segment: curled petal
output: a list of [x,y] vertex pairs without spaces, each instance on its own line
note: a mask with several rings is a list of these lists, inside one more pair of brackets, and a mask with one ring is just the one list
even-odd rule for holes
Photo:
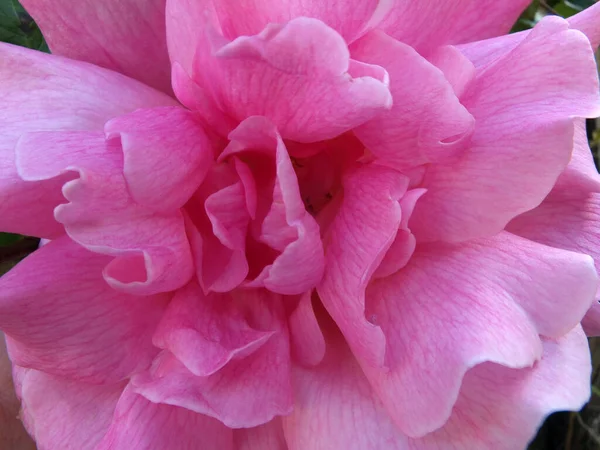
[[[296,18],[284,25],[269,24],[259,35],[240,37],[229,43],[206,43],[199,47],[192,79],[203,89],[210,94],[220,109],[239,123],[249,116],[265,116],[271,120],[284,138],[302,142],[313,142],[333,138],[365,122],[391,107],[392,101],[383,70],[369,70],[367,76],[363,67],[351,64],[347,47],[342,37],[322,22],[308,18]],[[377,73],[384,79],[372,78]],[[210,51],[211,45],[215,48],[214,55]],[[355,77],[354,69],[360,69]]]
[[108,139],[119,138],[123,152],[124,166],[123,171],[129,192],[137,203],[159,212],[171,212],[183,206],[203,181],[214,159],[212,145],[201,126],[190,112],[178,107],[139,110],[127,115],[110,120],[104,127]]
[[64,225],[70,237],[90,250],[117,257],[106,266],[104,272],[105,279],[114,287],[128,292],[146,295],[173,290],[187,283],[193,274],[193,267],[183,219],[179,210],[169,215],[155,213],[135,203],[130,197],[122,171],[123,157],[119,142],[115,140],[106,141],[103,133],[85,132],[28,133],[21,138],[17,147],[17,163],[20,174],[25,180],[36,181],[50,179],[68,171],[76,171],[80,177],[64,185],[63,193],[69,203],[58,206],[55,211],[56,219]]
[[296,362],[309,366],[316,366],[321,362],[325,354],[326,348],[325,340],[313,306],[313,291],[302,294],[296,307],[291,314],[288,320],[289,322],[290,342],[292,354]]
[[169,300],[169,296],[164,294],[142,298],[131,296],[112,289],[102,278],[102,271],[111,258],[91,253],[65,236],[52,241],[31,255],[0,279],[0,328],[11,337],[11,356],[14,364],[39,370],[62,377],[94,383],[118,382],[136,372],[147,368],[158,351],[151,343],[152,336]]
[[445,161],[460,154],[469,142],[474,125],[474,119],[457,98],[452,86],[441,71],[426,60],[410,47],[389,37],[380,32],[371,32],[351,46],[352,57],[367,63],[384,67],[390,75],[390,91],[395,100],[391,109],[356,129],[355,134],[372,153],[386,164],[402,169],[408,169],[427,163]]
[[[272,263],[265,266],[255,278],[246,285],[250,287],[265,287],[271,291],[287,295],[300,294],[314,287],[323,274],[324,259],[319,227],[313,217],[306,211],[299,192],[298,183],[291,161],[284,144],[275,127],[263,117],[250,117],[230,134],[230,143],[221,155],[220,159],[235,157],[242,159],[246,158],[250,166],[254,166],[254,177],[261,192],[257,196],[268,198],[261,208],[261,217],[257,219],[260,229],[257,237],[258,241],[279,252]],[[254,163],[250,162],[253,156],[260,158]],[[271,185],[270,177],[274,178]],[[264,155],[268,161],[263,161]]]
[[[503,229],[512,218],[538,205],[552,188],[560,174],[568,164],[573,145],[573,117],[593,117],[600,113],[597,69],[589,43],[582,33],[569,29],[565,20],[555,18],[540,23],[518,47],[493,63],[478,69],[476,78],[468,87],[461,100],[477,121],[470,148],[466,150],[460,160],[449,164],[430,165],[421,184],[428,191],[418,203],[410,222],[411,229],[420,241],[460,241],[494,234]],[[540,151],[544,153],[545,158],[539,158]]]
[[[433,245],[419,247],[406,267],[394,275],[374,282],[367,290],[367,314],[375,318],[387,340],[387,367],[383,369],[373,366],[353,348],[368,378],[397,425],[409,436],[420,437],[442,426],[449,418],[466,370],[486,361],[491,361],[510,368],[529,368],[541,357],[542,345],[539,335],[560,337],[577,325],[593,301],[598,282],[591,257],[548,247],[505,233],[492,238],[455,246]],[[345,334],[353,332],[342,329]]]
[[116,73],[86,64],[6,44],[0,44],[1,103],[0,108],[0,122],[2,130],[2,140],[0,144],[0,230],[48,238],[54,238],[64,233],[64,228],[54,220],[53,209],[62,202],[61,187],[70,177],[36,182],[24,182],[19,176],[16,169],[14,149],[18,139],[24,133],[43,130],[90,130],[101,131],[105,122],[111,118],[139,108],[174,104],[174,100],[142,84]]

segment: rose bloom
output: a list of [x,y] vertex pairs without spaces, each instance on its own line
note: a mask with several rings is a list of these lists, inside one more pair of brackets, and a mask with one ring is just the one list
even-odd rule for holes
[[531,31],[504,36],[529,0],[380,1],[266,0],[25,0],[24,5],[39,24],[54,55],[1,44],[0,49],[0,229],[50,240],[0,279],[0,327],[5,333],[23,423],[41,450],[355,450],[524,449],[545,416],[554,411],[581,408],[590,395],[590,359],[585,333],[599,333],[598,277],[593,258],[600,258],[600,181],[587,144],[584,118],[600,116],[600,97],[593,48],[600,44],[600,4],[568,20],[546,17]]

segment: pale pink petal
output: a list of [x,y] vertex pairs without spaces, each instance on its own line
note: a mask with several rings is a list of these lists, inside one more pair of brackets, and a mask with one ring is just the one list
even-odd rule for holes
[[344,333],[352,348],[374,366],[384,365],[385,338],[381,328],[365,318],[365,290],[372,276],[395,240],[401,221],[402,213],[399,201],[406,191],[408,179],[392,169],[374,166],[366,166],[347,174],[344,180],[344,200],[336,217],[328,229],[326,240],[326,267],[323,279],[317,288],[320,297],[325,307]]
[[351,46],[352,57],[365,62],[382,66],[388,71],[390,78],[390,91],[395,100],[391,110],[380,115],[356,129],[355,134],[374,155],[386,163],[402,169],[414,167],[425,163],[443,161],[460,153],[468,143],[474,126],[474,120],[470,113],[460,104],[454,92],[453,87],[439,70],[408,46],[391,38],[380,32],[371,32]]
[[333,138],[365,122],[391,107],[392,98],[387,87],[387,74],[380,68],[367,69],[361,65],[352,63],[346,44],[341,36],[322,22],[309,18],[297,18],[283,25],[270,23],[259,35],[240,37],[231,42],[213,42],[216,38],[206,37],[197,54],[192,79],[212,96],[213,100],[223,112],[238,123],[252,115],[266,116],[274,123],[283,138],[303,142],[313,142]]
[[460,160],[448,165],[442,164],[430,165],[421,185],[429,191],[419,200],[409,226],[419,240],[459,241],[476,237],[492,235],[503,229],[512,218],[538,205],[548,193],[568,163],[573,145],[573,117],[593,117],[600,114],[600,100],[597,70],[591,49],[585,36],[577,31],[569,30],[566,21],[557,18],[549,21],[542,21],[517,48],[492,64],[478,70],[477,76],[460,99],[477,121],[471,144]]
[[167,51],[165,31],[165,0],[104,0],[100,2],[92,0],[79,0],[75,2],[68,0],[23,0],[22,4],[32,16],[40,27],[52,53],[92,63],[124,74],[165,92],[171,92],[170,83],[170,69]]
[[398,0],[389,14],[378,27],[389,35],[415,48],[422,54],[428,54],[437,47],[448,44],[456,44],[493,37],[507,33],[530,2],[529,0],[508,0],[499,2],[495,0],[456,0],[450,1],[422,0]]
[[582,31],[588,38],[591,44],[594,49],[600,46],[600,4],[596,4],[569,18],[568,21],[571,28]]
[[212,418],[186,409],[168,405],[152,403],[134,392],[131,388],[127,387],[118,401],[112,423],[103,440],[98,445],[94,450],[165,450],[169,449],[186,450],[237,450],[233,443],[232,431],[221,423]]
[[[172,348],[176,354],[166,350],[159,355],[148,372],[134,376],[133,381],[136,391],[151,401],[183,407],[218,419],[230,428],[251,427],[266,423],[278,415],[288,414],[292,407],[289,338],[283,316],[281,296],[262,290],[235,290],[228,296],[218,297],[223,301],[234,302],[238,307],[238,314],[243,314],[248,321],[248,325],[244,325],[242,321],[223,317],[211,326],[210,318],[197,320],[195,332],[189,333],[193,340],[186,342],[165,342],[169,345],[177,344]],[[209,366],[202,355],[184,348],[197,345],[202,339],[210,339],[209,332],[215,340],[221,332],[224,337],[222,345],[238,346],[239,351],[230,358],[220,369],[208,376],[195,376],[186,366],[200,368]],[[245,343],[240,338],[243,330],[248,330],[248,326],[271,334],[266,342],[251,344],[245,348],[241,348]],[[242,327],[240,331],[234,331],[236,324]],[[218,364],[212,363],[213,368],[218,370]],[[174,329],[178,324],[172,324]]]
[[295,362],[309,366],[316,366],[321,362],[325,354],[326,346],[323,334],[315,313],[313,305],[313,297],[316,297],[315,301],[318,301],[318,297],[312,291],[308,291],[301,296],[296,307],[290,315],[288,320],[289,324],[290,340],[291,349]]
[[124,174],[128,189],[135,201],[144,206],[162,212],[170,212],[183,206],[201,184],[212,164],[214,158],[212,145],[201,126],[192,113],[182,108],[172,107],[141,110],[110,120],[104,128],[108,138],[120,138],[124,161]]
[[579,326],[558,340],[543,339],[544,354],[533,368],[514,370],[487,362],[476,367],[467,373],[451,417],[444,427],[421,440],[414,440],[414,450],[463,449],[483,449],[506,450],[524,449],[536,433],[546,416],[557,411],[576,411],[581,409],[590,398],[591,363],[587,339]]
[[501,233],[492,239],[451,246],[438,244],[418,247],[409,264],[395,275],[373,282],[367,290],[367,312],[381,328],[387,340],[385,368],[374,367],[353,348],[368,378],[397,425],[410,436],[422,436],[442,426],[449,417],[465,373],[471,368],[487,360],[512,368],[530,367],[541,356],[542,344],[538,335],[560,337],[577,325],[593,301],[598,282],[591,257],[541,245],[507,233]]
[[[408,440],[392,422],[380,402],[372,391],[360,368],[343,339],[330,333],[327,340],[327,351],[324,361],[316,367],[312,368],[295,367],[294,372],[294,382],[295,404],[294,410],[289,416],[282,418],[285,437],[290,450],[329,450],[333,449],[356,450],[409,450]],[[441,448],[449,450],[446,446]]]
[[290,450],[329,450],[335,448],[354,450],[450,450],[477,449],[512,450],[525,448],[528,440],[532,438],[543,417],[554,411],[579,409],[589,396],[590,361],[585,339],[580,330],[576,329],[557,341],[543,340],[544,352],[542,359],[533,368],[515,370],[487,363],[477,367],[468,372],[452,415],[444,427],[422,438],[413,439],[406,436],[392,423],[379,398],[373,393],[360,368],[341,340],[329,337],[326,359],[319,367],[310,369],[296,368],[294,382],[296,407],[291,415],[283,419],[284,431]]
[[115,407],[124,386],[123,383],[104,385],[88,384],[70,381],[33,370],[15,367],[15,371],[21,372],[15,376],[20,378],[22,406],[22,419],[27,429],[36,442],[39,450],[69,449],[78,450],[95,450],[109,428]]
[[91,253],[64,236],[44,245],[0,279],[0,327],[11,338],[11,358],[15,364],[40,370],[62,377],[96,383],[117,382],[136,372],[146,369],[159,351],[152,344],[152,336],[169,300],[166,294],[140,298],[115,291],[102,279],[102,271],[111,258]]
[[475,77],[476,73],[476,69],[474,65],[457,47],[448,45],[435,49],[428,57],[428,61],[442,71],[445,77],[452,86],[456,96],[460,98],[467,88],[469,84]]
[[154,342],[157,347],[170,350],[194,375],[205,377],[217,372],[233,359],[241,359],[251,354],[267,342],[275,332],[253,328],[244,316],[245,312],[230,294],[213,294],[205,296],[198,285],[191,284],[177,292],[170,304],[154,336]]
[[0,147],[0,230],[51,238],[64,233],[63,227],[53,219],[52,209],[63,200],[59,189],[69,177],[37,183],[24,183],[16,173],[14,147],[20,135],[26,132],[44,130],[100,130],[108,119],[139,108],[173,104],[172,99],[122,75],[82,63],[6,44],[0,44],[0,68],[2,105],[0,109],[0,126],[3,132]]
[[19,141],[17,148],[17,164],[20,174],[24,179],[34,181],[50,179],[67,171],[76,171],[80,176],[64,185],[63,193],[69,203],[58,206],[55,211],[55,216],[65,227],[70,237],[90,250],[117,257],[106,266],[104,273],[105,278],[114,288],[146,295],[173,290],[184,285],[191,279],[194,270],[182,215],[178,210],[170,214],[158,214],[134,202],[131,198],[122,172],[123,157],[119,139],[106,140],[102,132],[42,132],[25,134]]
[[377,24],[392,7],[393,1],[389,0],[347,0],[336,2],[325,2],[318,0],[289,0],[284,2],[276,0],[258,0],[242,1],[214,0],[214,4],[224,35],[231,39],[243,35],[251,35],[259,33],[262,29],[270,23],[283,23],[302,16],[318,19],[337,31],[346,41],[351,42],[367,29]]
[[[271,199],[264,214],[257,238],[260,242],[279,252],[272,263],[263,268],[257,276],[247,285],[253,287],[265,287],[271,291],[287,295],[300,294],[314,287],[322,277],[324,262],[323,251],[319,228],[315,220],[306,210],[301,197],[295,172],[283,140],[273,125],[263,117],[250,117],[240,124],[229,136],[231,142],[221,155],[219,159],[232,158],[245,159],[251,168],[255,167],[253,174],[258,189]],[[253,165],[251,161],[254,156],[257,162]],[[275,177],[271,185],[270,177]]]

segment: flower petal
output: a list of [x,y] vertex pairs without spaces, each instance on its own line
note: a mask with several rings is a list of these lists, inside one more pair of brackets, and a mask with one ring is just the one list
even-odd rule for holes
[[[492,235],[503,229],[512,218],[538,205],[548,193],[568,163],[573,144],[573,117],[593,117],[600,114],[600,100],[597,70],[589,43],[582,33],[569,29],[565,20],[555,18],[548,21],[542,21],[517,48],[492,64],[478,70],[477,76],[460,99],[477,121],[470,148],[463,155],[461,159],[450,164],[431,165],[427,170],[422,185],[428,191],[418,203],[410,222],[411,229],[420,241],[446,240],[457,241]],[[539,158],[540,152],[544,152],[544,158]]]
[[[259,242],[267,245],[279,253],[270,264],[266,265],[254,279],[247,284],[248,287],[265,287],[271,291],[287,295],[301,294],[313,288],[321,278],[323,273],[324,259],[319,227],[315,220],[306,210],[299,191],[298,182],[293,166],[284,143],[276,128],[265,117],[250,117],[240,124],[229,136],[231,142],[220,156],[221,160],[228,158],[246,159],[253,172],[256,183],[261,192],[255,195],[267,198],[265,211],[261,213],[262,224],[257,216],[256,224],[261,225],[256,237]],[[256,162],[252,163],[253,156]]]
[[69,381],[37,371],[16,366],[14,370],[22,372],[14,377],[21,378],[22,419],[27,429],[34,439],[40,449],[61,449],[94,450],[109,428],[114,410],[124,386],[122,383],[106,385],[87,384]]
[[111,286],[129,292],[147,295],[173,290],[186,284],[192,278],[193,266],[182,214],[178,211],[168,214],[158,214],[135,203],[131,198],[122,172],[123,157],[119,139],[105,140],[104,133],[84,132],[42,132],[25,134],[19,141],[17,148],[17,163],[20,174],[24,179],[34,181],[50,179],[67,171],[77,171],[80,177],[63,186],[63,194],[70,203],[58,206],[55,211],[56,220],[64,224],[70,237],[91,251],[117,256],[105,267],[104,276]]
[[313,305],[313,298],[319,298],[311,291],[305,293],[299,298],[297,306],[289,316],[290,340],[292,354],[296,362],[309,366],[316,366],[323,360],[326,350],[326,346],[322,330],[317,319]]
[[0,44],[0,74],[2,81],[0,88],[2,103],[0,109],[0,127],[3,131],[0,146],[0,230],[48,238],[52,238],[64,233],[63,227],[53,219],[53,208],[62,201],[60,188],[69,177],[35,183],[22,181],[16,172],[14,148],[20,135],[30,131],[53,130],[101,130],[106,120],[139,108],[173,104],[172,99],[122,75],[86,64],[6,44]]
[[[184,353],[180,344],[176,355],[167,350],[159,355],[148,372],[134,376],[132,380],[136,392],[155,403],[163,403],[183,407],[218,419],[230,428],[244,428],[256,426],[266,423],[278,415],[288,414],[292,408],[290,369],[289,338],[282,315],[280,297],[263,290],[235,290],[228,301],[238,301],[249,320],[249,324],[255,329],[273,333],[266,342],[240,351],[216,372],[208,376],[195,376],[186,366],[191,366],[191,358],[201,358],[199,354]],[[218,333],[232,333],[236,321],[223,322],[225,329],[213,330],[213,337]],[[178,360],[179,355],[183,355],[183,361]],[[193,335],[198,340],[198,334]],[[249,328],[244,324],[243,329]]]
[[262,0],[242,1],[214,0],[215,9],[220,20],[220,24],[225,36],[231,39],[243,35],[253,35],[258,33],[270,23],[283,23],[302,16],[318,19],[337,31],[346,41],[351,42],[367,29],[375,24],[391,9],[393,2],[389,0],[346,0],[334,3],[330,3],[317,0],[289,0],[284,2],[276,0]]
[[63,377],[95,383],[117,382],[136,372],[147,368],[158,351],[152,344],[152,336],[170,298],[164,294],[143,298],[135,297],[113,290],[102,278],[102,270],[111,258],[91,253],[65,236],[52,241],[31,255],[0,279],[0,326],[11,338],[11,356],[14,363]]
[[384,67],[390,75],[390,92],[396,100],[391,110],[360,126],[355,131],[356,135],[374,155],[388,164],[401,169],[408,169],[426,163],[444,160],[456,155],[468,145],[475,121],[470,113],[460,104],[451,85],[439,70],[408,46],[391,38],[380,32],[371,32],[351,46],[352,57],[364,62]]
[[170,69],[166,45],[165,26],[165,0],[106,0],[99,2],[92,0],[79,0],[75,2],[68,0],[54,0],[50,2],[43,0],[24,0],[21,2],[40,27],[52,53],[91,63],[117,71],[167,93],[171,92],[170,81]]
[[484,449],[511,450],[525,448],[545,416],[558,410],[578,410],[589,396],[590,361],[585,338],[578,327],[559,341],[544,340],[544,356],[533,368],[514,370],[487,363],[473,369],[467,373],[460,395],[449,421],[440,429],[422,438],[412,439],[403,434],[394,426],[378,398],[372,391],[360,369],[341,340],[328,338],[328,350],[325,362],[315,369],[296,369],[294,384],[296,395],[296,408],[291,415],[283,419],[284,431],[290,450],[326,450],[337,448],[352,450],[440,450]]
[[600,46],[600,28],[598,25],[600,18],[600,4],[594,4],[577,14],[569,18],[568,21],[571,28],[582,31],[588,38],[594,50]]
[[257,427],[234,430],[235,450],[289,450],[283,434],[282,424],[280,419],[275,419],[265,424]]
[[448,44],[457,44],[491,37],[506,34],[517,20],[522,11],[528,6],[530,0],[513,0],[500,2],[493,0],[456,0],[449,2],[441,2],[433,0],[400,0],[395,2],[394,7],[379,27],[389,35],[415,48],[422,54],[428,54],[437,47]]
[[166,449],[191,450],[201,448],[205,450],[234,450],[231,430],[213,418],[179,407],[150,402],[127,386],[118,402],[112,423],[103,440],[98,445],[94,450],[127,450],[133,448],[137,450],[162,450]]
[[256,329],[249,324],[244,316],[244,312],[229,294],[212,294],[206,297],[198,285],[192,284],[178,291],[170,303],[154,337],[154,342],[157,347],[171,351],[194,375],[206,377],[217,372],[233,359],[241,359],[251,354],[267,342],[275,332]]
[[110,120],[104,128],[108,138],[120,138],[124,159],[124,174],[129,192],[137,203],[160,212],[170,212],[183,206],[201,184],[212,164],[214,158],[212,145],[201,126],[190,112],[182,108],[170,107],[139,110],[127,115]]
[[419,246],[406,267],[393,276],[375,281],[367,290],[367,314],[376,318],[387,340],[386,356],[387,368],[376,368],[354,350],[368,378],[397,425],[410,436],[422,436],[442,426],[450,415],[464,375],[468,369],[488,360],[512,368],[530,367],[541,355],[542,346],[538,335],[560,337],[578,324],[592,302],[598,285],[598,280],[590,257],[541,245],[507,233],[502,233],[493,238],[454,246],[442,245]]
[[[387,73],[378,67],[366,68],[350,60],[346,44],[341,36],[322,22],[309,18],[297,18],[283,25],[270,24],[258,35],[240,37],[229,43],[204,42],[197,53],[192,79],[202,88],[209,92],[218,107],[238,123],[251,116],[266,116],[275,124],[283,138],[303,142],[313,142],[333,138],[365,122],[391,107],[392,99],[387,86]],[[211,46],[216,48],[211,53]]]
[[381,328],[365,318],[365,301],[364,292],[372,276],[395,240],[401,223],[402,213],[399,201],[406,191],[408,179],[392,169],[374,166],[365,166],[347,174],[344,181],[344,200],[338,213],[329,229],[326,239],[326,266],[323,279],[317,289],[323,304],[342,331],[354,350],[376,367],[384,364],[385,338]]

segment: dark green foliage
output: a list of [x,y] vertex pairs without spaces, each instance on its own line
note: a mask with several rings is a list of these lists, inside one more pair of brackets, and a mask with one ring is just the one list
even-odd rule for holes
[[31,17],[30,17],[17,0],[0,0],[0,41],[48,52],[48,48],[39,29]]

